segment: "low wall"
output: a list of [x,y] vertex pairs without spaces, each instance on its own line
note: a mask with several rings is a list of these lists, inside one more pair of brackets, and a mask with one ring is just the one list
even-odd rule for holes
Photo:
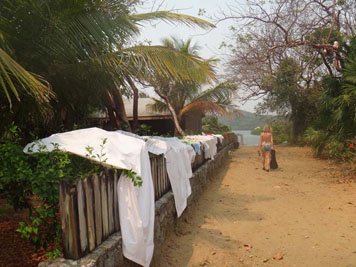
[[[122,242],[121,233],[119,232],[112,235],[91,253],[78,260],[69,260],[60,258],[50,261],[50,260],[42,262],[37,266],[41,267],[70,267],[74,266],[99,267],[124,266],[140,266],[123,257],[122,252]],[[155,248],[152,263],[160,257],[162,246],[166,238],[166,236],[174,227],[177,217],[173,194],[171,190],[155,203],[155,219],[154,240]],[[226,146],[220,150],[213,160],[208,161],[194,172],[193,176],[190,180],[191,183],[192,193],[188,200],[188,206],[192,205],[192,203],[200,195],[204,188],[215,175],[217,169],[221,167],[223,163],[228,157],[228,151],[236,148],[235,142]]]

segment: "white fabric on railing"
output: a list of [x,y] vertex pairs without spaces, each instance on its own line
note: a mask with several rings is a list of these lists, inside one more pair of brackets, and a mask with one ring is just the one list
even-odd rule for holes
[[[86,149],[89,146],[94,149],[93,154],[105,155],[106,160],[105,163],[101,160],[97,158],[91,160],[97,161],[104,165],[122,169],[134,170],[142,178],[143,182],[142,187],[135,187],[130,179],[121,177],[117,185],[118,189],[120,221],[123,244],[123,253],[125,257],[143,266],[149,266],[152,258],[154,246],[153,240],[154,226],[154,192],[148,150],[144,141],[118,132],[110,132],[97,128],[89,128],[63,133],[55,134],[36,142],[27,145],[24,149],[24,153],[36,153],[42,146],[41,151],[51,151],[55,148],[53,144],[59,144],[58,148],[62,151],[69,152],[85,158],[88,153]],[[101,151],[101,146],[105,137],[108,140]]]
[[220,143],[222,144],[222,143],[224,139],[223,135],[219,134],[213,134],[213,136],[217,137]]
[[178,217],[182,214],[187,205],[187,199],[191,193],[191,188],[189,178],[193,177],[192,176],[191,161],[194,152],[194,156],[195,158],[195,153],[193,148],[181,142],[178,138],[151,137],[147,140],[147,144],[149,152],[159,155],[160,154],[164,154],[166,159],[166,167],[169,179],[171,184],[175,202],[176,209]]
[[184,139],[191,140],[199,141],[202,145],[204,149],[204,155],[205,159],[214,159],[214,158],[217,153],[217,149],[218,137],[211,135],[205,135],[207,136],[199,135],[194,135],[190,136],[185,136]]

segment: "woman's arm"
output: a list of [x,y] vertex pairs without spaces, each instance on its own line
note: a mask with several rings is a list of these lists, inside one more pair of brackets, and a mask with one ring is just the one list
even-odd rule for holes
[[271,147],[274,151],[274,144],[273,140],[273,136],[271,133]]
[[262,142],[262,134],[264,133],[261,133],[260,136],[260,138],[257,150],[259,150],[257,151],[261,150]]

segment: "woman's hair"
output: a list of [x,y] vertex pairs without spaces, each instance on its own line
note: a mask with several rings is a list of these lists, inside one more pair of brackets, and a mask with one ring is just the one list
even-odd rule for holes
[[272,128],[267,124],[263,127],[263,132],[267,133],[268,132],[272,133],[270,132],[272,132]]

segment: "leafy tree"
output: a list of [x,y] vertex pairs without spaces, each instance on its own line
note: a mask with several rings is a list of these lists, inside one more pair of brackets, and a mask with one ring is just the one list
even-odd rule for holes
[[262,104],[259,104],[258,108],[260,112],[268,110],[288,117],[292,123],[292,135],[291,139],[292,143],[296,143],[299,136],[301,136],[313,117],[311,114],[315,113],[316,109],[315,105],[316,99],[312,94],[311,89],[307,91],[303,86],[303,84],[300,78],[300,71],[298,66],[294,59],[290,58],[286,58],[281,61],[275,73],[265,82],[265,86],[267,95]]
[[231,129],[227,126],[219,122],[217,117],[211,116],[207,117],[206,116],[203,120],[203,124],[202,128],[203,132],[207,133],[218,134],[223,134],[229,132],[231,132]]

